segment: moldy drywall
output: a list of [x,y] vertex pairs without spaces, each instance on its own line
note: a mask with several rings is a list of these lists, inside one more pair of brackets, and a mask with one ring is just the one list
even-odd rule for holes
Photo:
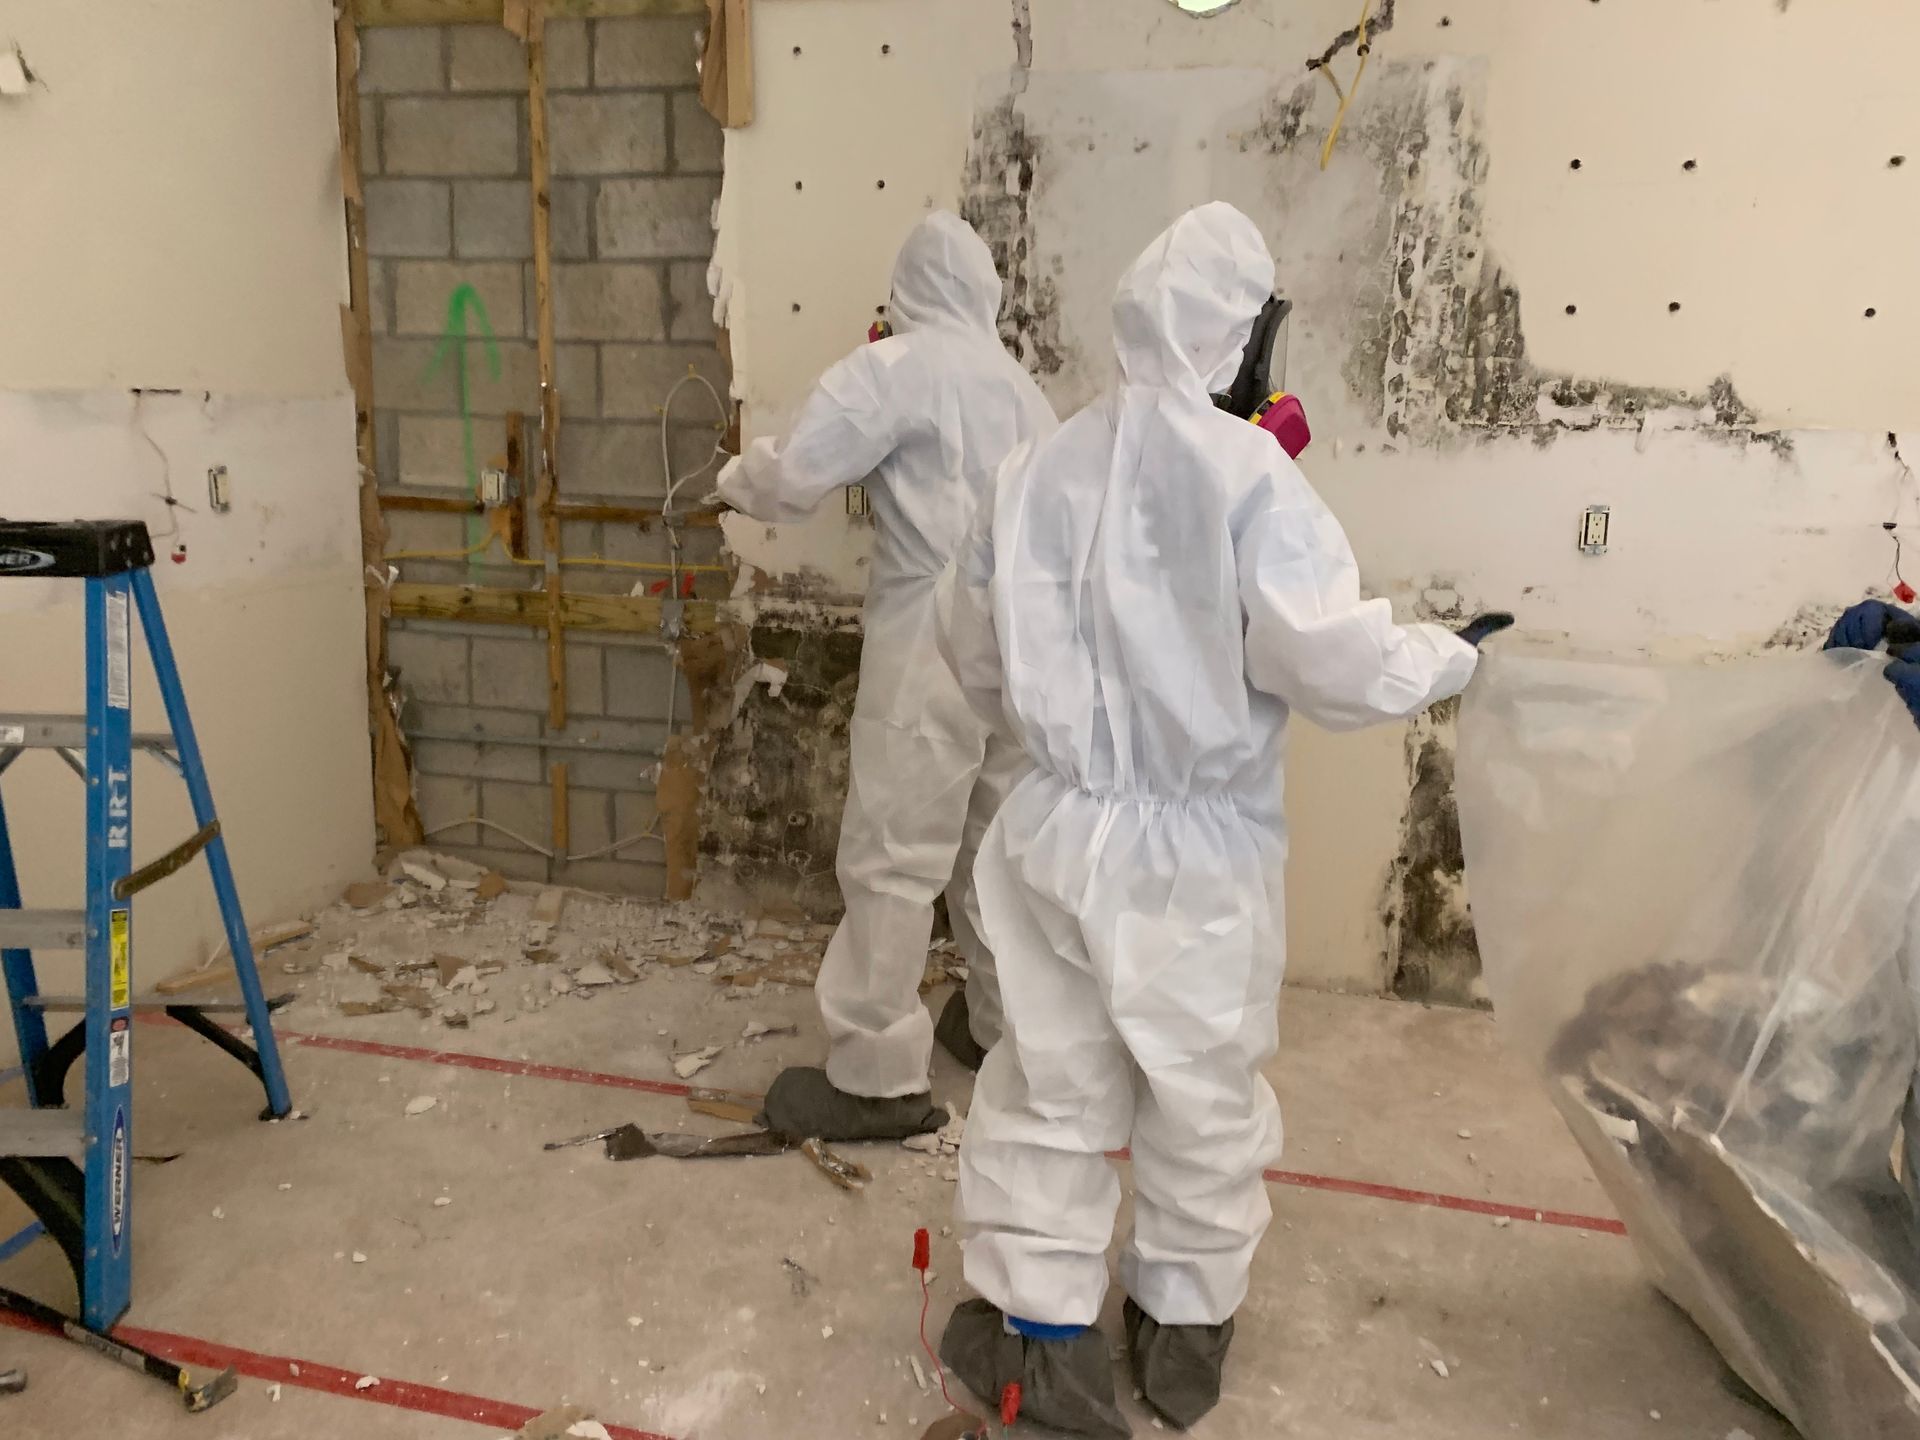
[[[1010,282],[1002,333],[1064,413],[1091,398],[1113,373],[1106,306],[1122,266],[1178,211],[1214,197],[1234,201],[1261,223],[1295,303],[1287,384],[1303,396],[1317,433],[1303,465],[1349,529],[1367,584],[1406,617],[1454,620],[1484,607],[1514,608],[1537,638],[1610,653],[1697,658],[1809,641],[1841,606],[1887,580],[1893,552],[1884,521],[1915,522],[1915,487],[1889,436],[1920,429],[1920,282],[1903,239],[1920,229],[1920,135],[1901,58],[1920,40],[1920,12],[1891,0],[1783,6],[1773,0],[1376,2],[1367,68],[1324,170],[1319,161],[1338,103],[1317,58],[1347,87],[1356,69],[1355,0],[1247,0],[1204,20],[1160,0],[1006,0],[933,8],[897,0],[781,0],[756,10],[757,120],[728,138],[716,279],[748,435],[776,428],[822,367],[860,339],[901,233],[929,205],[961,207],[992,242]],[[1479,993],[1450,796],[1451,719],[1438,715],[1402,730],[1333,738],[1300,726],[1291,757],[1290,976],[1300,982],[1469,1000]],[[728,536],[758,592],[852,599],[862,587],[862,526],[832,508],[801,528],[730,522]],[[1583,556],[1574,539],[1586,506],[1611,507],[1610,552]]]

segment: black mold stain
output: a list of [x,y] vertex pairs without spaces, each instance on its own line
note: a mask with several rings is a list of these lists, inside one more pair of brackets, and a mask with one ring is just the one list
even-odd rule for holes
[[[1306,63],[1310,70],[1326,66],[1342,51],[1354,45],[1358,39],[1358,25],[1341,31],[1318,57],[1309,57]],[[1378,9],[1368,21],[1369,42],[1392,29],[1395,18],[1396,0],[1383,0]]]
[[1400,998],[1463,1005],[1485,1006],[1486,1001],[1477,993],[1481,964],[1475,936],[1461,899],[1465,862],[1453,787],[1454,756],[1439,735],[1415,733],[1409,744],[1419,746],[1413,760],[1413,777],[1401,852],[1394,865],[1397,912],[1389,916],[1390,932],[1397,934],[1397,956],[1391,989]]
[[1014,96],[976,116],[965,179],[962,215],[987,242],[1005,284],[999,327],[1003,343],[1036,376],[1051,376],[1063,370],[1067,357],[1060,331],[1058,290],[1052,278],[1037,273],[1031,203],[1043,155],[1040,143],[1031,135]]
[[787,679],[778,698],[757,684],[719,739],[702,805],[702,856],[725,865],[736,882],[761,897],[793,902],[814,915],[836,914],[841,903],[834,871],[841,817],[848,781],[848,727],[856,692],[863,637],[857,632],[762,625],[751,630],[751,652],[742,663],[773,660],[787,664]]
[[1451,434],[1525,435],[1544,447],[1565,433],[1638,426],[1655,409],[1697,412],[1696,432],[1741,445],[1760,443],[1784,458],[1791,456],[1794,442],[1785,432],[1759,429],[1757,418],[1724,375],[1701,393],[1551,373],[1534,366],[1529,357],[1521,318],[1521,294],[1485,248],[1481,196],[1489,162],[1467,91],[1454,81],[1444,91],[1447,128],[1431,133],[1424,71],[1388,67],[1373,95],[1375,113],[1358,117],[1357,131],[1390,187],[1383,272],[1391,278],[1372,323],[1361,322],[1344,371],[1357,396],[1370,404],[1377,398],[1388,434],[1435,444]]

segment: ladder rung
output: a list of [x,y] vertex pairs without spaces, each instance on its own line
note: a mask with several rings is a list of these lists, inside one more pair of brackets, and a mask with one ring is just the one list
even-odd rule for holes
[[32,949],[81,950],[85,948],[87,928],[86,913],[82,910],[0,909],[0,949]]
[[45,1109],[0,1109],[0,1157],[62,1157],[76,1161],[84,1160],[86,1145],[84,1112],[79,1110]]
[[[245,1013],[246,1003],[243,999],[227,999],[194,1001],[163,997],[154,998],[140,997],[133,1000],[130,1008],[136,1012],[163,1012],[173,1008],[198,1010],[204,1013]],[[80,995],[34,995],[23,998],[22,1006],[48,1013],[69,1013],[82,1012],[87,1008],[85,997]],[[267,997],[267,1007],[270,1011],[280,1009],[294,998],[293,992]]]
[[[87,739],[87,717],[83,715],[56,715],[0,712],[0,748],[15,746],[79,750],[84,751]],[[172,750],[175,744],[171,735],[163,732],[134,733],[131,744],[138,749]]]

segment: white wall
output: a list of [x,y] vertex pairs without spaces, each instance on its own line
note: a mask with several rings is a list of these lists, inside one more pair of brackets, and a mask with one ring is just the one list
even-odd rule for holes
[[[1457,592],[1462,608],[1513,607],[1529,629],[1586,649],[1671,656],[1737,653],[1816,633],[1823,617],[1885,580],[1892,554],[1883,520],[1916,521],[1915,484],[1887,447],[1888,431],[1909,431],[1908,458],[1920,453],[1919,130],[1904,60],[1920,42],[1920,10],[1899,0],[1610,0],[1604,5],[1472,0],[1437,6],[1399,0],[1327,172],[1316,163],[1335,97],[1303,64],[1355,18],[1352,0],[1249,0],[1204,21],[1159,0],[1006,0],[933,7],[902,0],[783,0],[756,10],[757,122],[729,135],[719,264],[749,432],[774,427],[822,366],[855,342],[884,291],[893,246],[923,207],[960,202],[976,115],[1009,98],[1038,154],[1027,231],[1063,365],[1042,379],[1063,410],[1085,401],[1111,371],[1105,304],[1123,263],[1182,207],[1219,196],[1260,220],[1297,304],[1288,380],[1305,398],[1318,437],[1304,464],[1348,527],[1370,586],[1411,616]],[[1296,842],[1290,901],[1293,979],[1376,989],[1396,958],[1389,929],[1411,772],[1407,736],[1390,732],[1336,740],[1301,729],[1289,777]],[[728,534],[744,557],[781,575],[811,568],[847,590],[860,588],[860,535],[832,513],[796,531],[733,523]],[[1514,367],[1474,303],[1517,290],[1526,375],[1545,382],[1540,404],[1519,417],[1451,413],[1481,349],[1496,380]],[[1572,543],[1582,508],[1612,505],[1612,553],[1585,558]],[[1751,414],[1726,425],[1697,402],[1724,375]],[[1596,392],[1594,403],[1559,407],[1545,398],[1557,376]],[[1410,326],[1412,360],[1396,359],[1388,340],[1396,318]],[[1031,65],[1021,65],[1021,17],[1030,20]],[[1343,84],[1355,68],[1351,48],[1334,63]]]
[[[16,43],[45,85],[0,103],[0,246],[9,267],[0,307],[0,509],[11,518],[144,517],[163,553],[155,573],[250,921],[282,919],[328,900],[369,864],[372,849],[353,410],[341,356],[339,309],[347,293],[334,93],[332,6],[325,0],[16,1],[0,12],[0,45]],[[0,584],[0,709],[78,710],[83,702],[77,585],[12,579]],[[81,788],[52,755],[30,754],[6,775],[4,794],[30,904],[77,903],[83,838]],[[137,983],[146,983],[209,954],[220,928],[202,865],[141,896],[134,926]],[[135,860],[149,857],[191,831],[183,788],[157,764],[135,760]],[[218,516],[207,507],[207,469],[228,466],[234,508]],[[144,669],[135,696],[136,725],[162,727],[158,698]],[[171,513],[160,498],[169,487],[193,513]]]

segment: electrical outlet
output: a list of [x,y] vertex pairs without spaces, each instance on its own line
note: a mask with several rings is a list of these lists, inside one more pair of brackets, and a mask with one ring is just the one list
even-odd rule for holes
[[207,474],[208,482],[208,498],[209,508],[215,513],[225,514],[231,510],[230,478],[228,468],[224,465],[209,467]]
[[508,504],[513,499],[513,483],[511,475],[505,469],[487,468],[480,473],[479,497],[484,507],[493,508]]
[[1583,554],[1600,556],[1607,552],[1610,526],[1610,506],[1589,506],[1584,513],[1580,536],[1580,548]]
[[848,515],[857,518],[865,518],[871,515],[870,501],[867,489],[864,485],[852,485],[847,489],[846,510]]

